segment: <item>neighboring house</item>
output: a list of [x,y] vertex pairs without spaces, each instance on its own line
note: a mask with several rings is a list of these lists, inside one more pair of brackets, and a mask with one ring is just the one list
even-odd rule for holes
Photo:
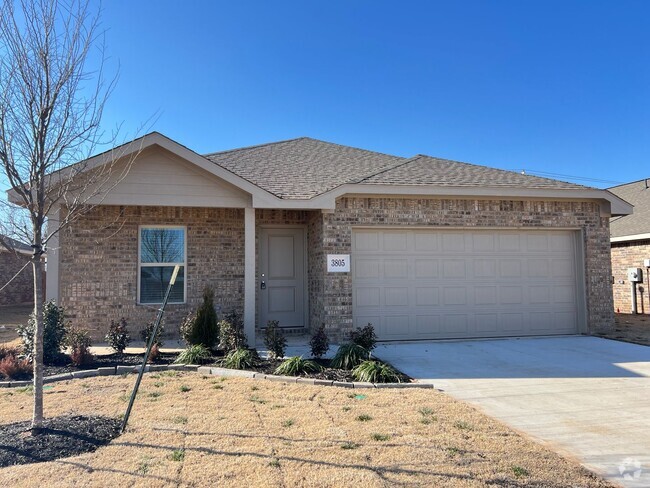
[[634,213],[630,215],[613,217],[610,222],[610,226],[614,304],[615,310],[624,313],[632,313],[632,286],[628,279],[627,272],[628,268],[641,268],[643,272],[643,283],[639,283],[636,288],[638,313],[650,313],[650,303],[648,296],[650,289],[648,271],[644,264],[644,260],[650,259],[650,178],[637,181],[610,188],[610,192],[633,205]]
[[[461,338],[591,333],[613,327],[612,288],[610,274],[609,217],[631,213],[631,206],[609,192],[564,182],[420,155],[408,159],[306,138],[302,138],[204,155],[198,154],[160,134],[151,133],[116,152],[127,158],[129,151],[141,151],[127,176],[116,184],[93,211],[66,228],[48,254],[48,296],[66,306],[71,319],[101,338],[110,320],[125,316],[131,325],[140,326],[153,318],[174,265],[183,267],[166,311],[168,329],[199,304],[204,286],[215,288],[215,304],[224,313],[234,309],[242,312],[249,341],[268,320],[278,320],[283,327],[308,331],[325,323],[331,339],[342,340],[353,327],[372,323],[381,340]],[[107,154],[88,160],[89,169],[105,163]],[[62,208],[48,216],[53,221],[61,217]]]
[[[0,306],[34,303],[33,269],[31,265],[24,266],[31,260],[32,250],[30,246],[5,236],[0,236],[1,239],[8,244],[11,250],[0,244],[0,289],[9,283],[0,293]],[[9,282],[13,277],[13,281]]]

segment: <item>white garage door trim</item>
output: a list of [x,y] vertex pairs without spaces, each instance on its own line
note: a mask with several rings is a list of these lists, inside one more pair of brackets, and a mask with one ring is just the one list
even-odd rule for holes
[[353,315],[355,327],[373,323],[380,340],[418,340],[575,334],[586,330],[582,234],[581,229],[451,228],[354,227],[352,234],[352,281]]

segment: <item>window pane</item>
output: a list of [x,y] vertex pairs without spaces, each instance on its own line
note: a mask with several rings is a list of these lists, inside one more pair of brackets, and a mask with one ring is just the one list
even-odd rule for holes
[[177,263],[184,262],[184,229],[156,228],[141,228],[141,263]]
[[[173,266],[142,267],[140,271],[140,303],[162,303],[174,268]],[[184,267],[181,266],[175,283],[170,293],[169,303],[175,303],[184,302]]]

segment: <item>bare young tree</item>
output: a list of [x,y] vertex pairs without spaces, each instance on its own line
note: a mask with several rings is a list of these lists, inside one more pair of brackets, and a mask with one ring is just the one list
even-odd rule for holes
[[[43,310],[44,296],[43,283],[44,265],[41,257],[50,241],[60,230],[92,208],[128,171],[131,163],[116,165],[120,155],[105,153],[106,164],[98,164],[95,157],[91,167],[87,159],[102,144],[114,144],[115,136],[104,132],[100,124],[105,103],[115,83],[115,78],[106,80],[103,70],[106,62],[102,33],[99,26],[99,10],[91,11],[89,0],[5,0],[0,7],[0,165],[11,191],[13,204],[5,202],[4,220],[10,234],[28,241],[34,250],[31,259],[34,277],[34,311],[35,321],[34,360],[34,402],[32,432],[37,434],[43,427]],[[55,211],[58,218],[47,220]],[[9,248],[10,243],[0,242]]]

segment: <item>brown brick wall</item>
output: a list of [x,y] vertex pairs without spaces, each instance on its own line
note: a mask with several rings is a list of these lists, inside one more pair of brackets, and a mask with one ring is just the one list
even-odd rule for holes
[[[338,200],[335,212],[323,215],[323,253],[351,254],[352,227],[356,225],[374,225],[468,227],[577,228],[583,229],[585,282],[588,327],[591,332],[607,330],[613,327],[612,293],[610,271],[609,223],[607,218],[601,218],[599,204],[591,202],[568,202],[504,200],[398,199],[364,198],[347,197]],[[353,327],[352,316],[351,273],[329,274],[324,272],[323,306],[323,317],[332,333],[340,338],[348,333]]]
[[644,240],[621,243],[611,243],[612,275],[614,279],[613,289],[614,309],[620,311],[620,313],[632,313],[631,285],[627,278],[627,268],[642,268],[644,274],[643,278],[645,282],[637,284],[637,311],[640,313],[650,313],[650,302],[648,296],[650,289],[648,285],[648,274],[643,265],[644,259],[650,259],[650,240]]
[[[34,299],[33,274],[33,267],[29,264],[9,285],[0,292],[0,306],[20,304],[33,303]],[[0,250],[0,289],[29,261],[30,257],[25,255]]]
[[138,245],[138,225],[187,225],[187,304],[168,304],[165,313],[167,335],[177,335],[180,320],[200,303],[203,288],[209,284],[215,289],[215,305],[220,305],[223,311],[235,309],[243,313],[244,241],[244,209],[227,209],[164,207],[131,207],[103,206],[98,207],[65,230],[60,237],[60,303],[68,309],[69,317],[73,322],[90,330],[95,340],[102,340],[111,319],[127,318],[132,332],[139,342],[138,332],[145,323],[155,318],[156,305],[137,305]]

